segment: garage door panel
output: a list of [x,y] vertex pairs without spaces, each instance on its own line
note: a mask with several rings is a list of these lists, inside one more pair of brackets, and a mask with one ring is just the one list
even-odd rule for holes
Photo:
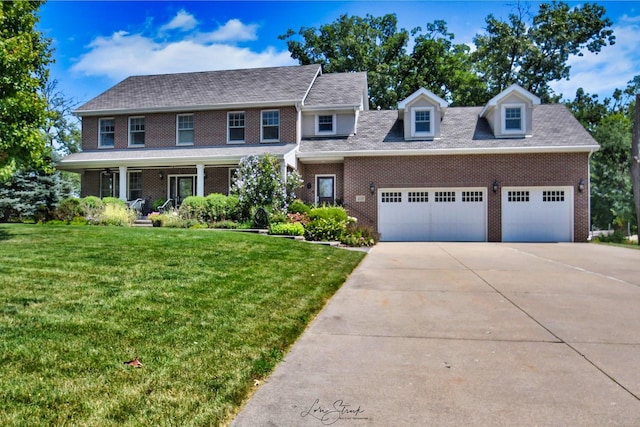
[[382,241],[486,241],[486,189],[424,189],[380,190],[379,207],[379,230]]
[[502,199],[502,240],[509,242],[547,242],[572,241],[573,219],[573,187],[513,187],[511,188],[503,188]]

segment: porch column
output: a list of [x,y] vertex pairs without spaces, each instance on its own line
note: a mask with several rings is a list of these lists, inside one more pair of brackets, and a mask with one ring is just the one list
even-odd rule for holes
[[128,182],[127,167],[125,166],[119,166],[119,198],[125,201],[127,201],[127,180]]
[[283,182],[286,182],[287,180],[287,162],[284,160],[283,160],[280,165],[281,167],[281,171]]
[[204,195],[204,164],[198,164],[196,165],[197,171],[197,178],[196,195],[199,196],[203,197]]

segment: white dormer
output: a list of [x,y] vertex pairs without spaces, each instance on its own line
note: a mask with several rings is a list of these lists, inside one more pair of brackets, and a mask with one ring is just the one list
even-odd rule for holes
[[399,119],[404,121],[404,130],[405,140],[415,140],[434,139],[440,137],[440,122],[448,106],[447,102],[430,91],[423,88],[421,88],[398,104]]
[[480,113],[480,118],[486,118],[494,134],[498,138],[519,138],[533,135],[532,113],[535,106],[540,104],[540,99],[536,96],[517,85],[513,84],[490,100]]

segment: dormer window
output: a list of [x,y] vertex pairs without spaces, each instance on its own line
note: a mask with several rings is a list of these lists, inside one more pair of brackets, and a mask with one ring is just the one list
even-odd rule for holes
[[434,107],[412,107],[411,124],[411,137],[430,137],[434,135],[433,129]]
[[335,115],[316,115],[316,134],[323,134],[336,135],[336,124]]
[[504,104],[502,107],[502,133],[507,134],[525,134],[525,106],[522,104]]

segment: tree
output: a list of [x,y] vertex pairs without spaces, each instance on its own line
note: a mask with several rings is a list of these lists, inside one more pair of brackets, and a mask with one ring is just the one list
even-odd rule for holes
[[[286,40],[292,58],[297,60],[303,65],[320,63],[326,73],[343,72],[367,72],[371,108],[388,108],[397,104],[398,100],[397,88],[400,82],[398,78],[402,63],[406,58],[406,49],[410,34],[405,29],[397,30],[397,16],[391,13],[381,17],[375,17],[368,14],[364,17],[342,15],[333,23],[322,25],[319,29],[302,27],[297,33],[290,28],[285,35],[278,36],[282,40]],[[296,40],[296,36],[302,38],[303,42]]]
[[37,13],[42,2],[36,1],[24,1],[6,2],[2,1],[0,8],[0,177],[7,177],[17,168],[44,170],[51,170],[50,162],[51,154],[41,133],[47,117],[47,101],[43,92],[48,78],[48,64],[52,61],[51,56],[50,41],[34,28],[38,20]]
[[0,222],[24,220],[46,221],[52,219],[55,210],[60,202],[71,195],[72,190],[60,177],[60,173],[42,174],[32,172],[26,173],[17,170],[10,179],[0,183]]
[[[640,92],[638,92],[636,96],[635,109],[634,126],[632,144],[632,160],[631,171],[634,200],[634,205],[636,212],[636,224],[640,232],[640,108],[637,107],[640,105]],[[637,83],[640,79],[636,79],[636,83]],[[640,244],[640,238],[637,243]]]
[[570,67],[567,63],[570,55],[582,56],[585,49],[598,54],[604,46],[615,44],[615,37],[610,27],[612,23],[605,15],[604,7],[594,4],[586,3],[582,6],[570,7],[567,3],[554,1],[550,3],[540,3],[538,14],[527,20],[528,13],[521,4],[517,5],[515,13],[510,14],[507,22],[501,21],[490,14],[485,21],[487,26],[484,34],[477,35],[474,40],[477,49],[472,55],[475,69],[487,84],[490,96],[494,96],[512,84],[516,83],[540,97],[543,102],[556,102],[560,99],[549,86],[549,82],[570,78]]

